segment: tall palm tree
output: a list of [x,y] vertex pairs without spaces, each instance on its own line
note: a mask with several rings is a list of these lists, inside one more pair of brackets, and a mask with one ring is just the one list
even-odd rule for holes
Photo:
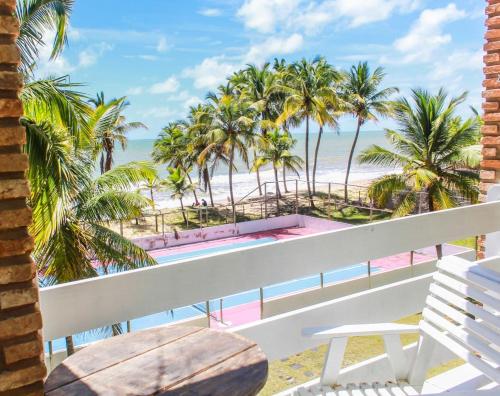
[[310,121],[333,122],[334,117],[330,112],[330,107],[338,107],[338,98],[336,90],[333,86],[325,86],[322,82],[324,81],[321,73],[323,60],[321,58],[317,58],[310,62],[304,59],[291,65],[282,73],[281,82],[278,89],[286,95],[283,112],[277,120],[279,124],[295,116],[302,120],[305,120],[306,127],[305,146],[305,169],[308,195],[311,207],[314,206],[310,181],[309,144]]
[[276,128],[272,131],[267,133],[262,146],[261,154],[254,163],[253,170],[257,169],[267,164],[271,164],[273,169],[275,180],[276,195],[280,198],[281,194],[279,184],[278,169],[283,169],[283,178],[285,189],[286,191],[285,169],[292,169],[296,172],[301,167],[302,159],[290,152],[293,142],[290,136]]
[[235,216],[235,202],[233,190],[233,176],[235,156],[237,153],[248,167],[248,147],[253,145],[254,139],[255,120],[253,110],[248,103],[233,95],[221,95],[209,94],[208,98],[210,106],[208,108],[211,122],[208,135],[208,144],[201,156],[202,158],[216,148],[220,148],[228,160],[230,200],[233,212],[233,219]]
[[357,120],[357,124],[356,131],[351,148],[347,165],[344,187],[344,197],[346,204],[348,201],[348,185],[350,172],[353,158],[359,135],[362,125],[368,121],[377,121],[379,117],[385,117],[392,114],[391,102],[389,100],[390,96],[399,91],[396,87],[391,87],[380,90],[380,86],[385,76],[384,68],[378,67],[372,73],[367,62],[360,63],[351,67],[350,71],[344,73],[344,90],[343,94],[345,102],[349,104],[350,111]]
[[282,170],[282,174],[283,182],[285,193],[289,192],[287,185],[286,175],[288,170],[293,173],[297,176],[300,175],[298,171],[302,169],[303,162],[302,158],[298,156],[293,154],[293,150],[297,142],[287,131],[285,131],[282,139],[281,144],[284,150],[283,154],[281,156]]
[[[175,121],[168,124],[162,131],[154,144],[152,155],[153,160],[157,163],[166,165],[174,168],[181,167],[190,183],[194,186],[190,173],[192,168],[196,163],[197,158],[193,151],[189,148],[190,142],[188,124],[184,121]],[[192,190],[196,204],[200,203],[199,202],[195,187]]]
[[187,177],[187,175],[180,166],[176,168],[169,167],[168,170],[169,174],[164,183],[165,187],[171,191],[171,197],[174,199],[179,199],[182,215],[185,223],[187,222],[187,218],[185,213],[183,199],[185,197],[186,193],[193,190],[194,186]]
[[[339,97],[333,99],[333,101],[329,101],[328,106],[328,112],[324,114],[322,112],[318,114],[316,121],[319,126],[319,130],[314,154],[312,178],[312,190],[314,196],[316,193],[316,175],[318,158],[321,141],[325,126],[330,126],[335,128],[338,126],[337,119],[343,110],[344,106]],[[324,58],[320,58],[319,62],[315,66],[315,71],[317,78],[317,83],[318,89],[331,87],[334,88],[336,93],[338,92],[340,83],[342,80],[342,75],[333,68]]]
[[126,149],[127,141],[126,133],[132,130],[140,128],[148,129],[142,122],[127,122],[123,113],[125,109],[129,106],[129,102],[123,97],[106,102],[104,98],[104,93],[100,91],[95,99],[88,101],[94,105],[94,111],[90,121],[93,128],[95,128],[94,132],[96,143],[95,152],[96,156],[100,156],[100,165],[101,173],[111,170],[114,160],[114,153],[116,144],[119,143],[124,151]]
[[[400,199],[393,216],[402,216],[413,212],[420,203],[421,194],[426,198],[429,212],[453,207],[458,204],[455,192],[476,202],[478,195],[479,172],[464,167],[464,150],[477,141],[479,126],[477,118],[472,117],[464,121],[456,114],[456,107],[466,99],[466,94],[448,100],[445,92],[442,88],[435,96],[420,88],[412,91],[411,101],[402,97],[394,105],[394,116],[399,126],[398,130],[386,130],[386,135],[393,148],[392,150],[373,145],[362,152],[359,157],[359,162],[384,166],[394,166],[402,169],[401,173],[385,175],[372,183],[369,188],[369,194],[379,205],[383,205],[397,193]],[[439,259],[443,254],[439,244],[436,248]]]
[[221,161],[227,164],[227,160],[222,151],[220,145],[212,146],[211,152],[203,153],[209,143],[209,139],[208,134],[211,123],[210,113],[206,104],[199,104],[196,106],[190,107],[187,122],[189,132],[189,143],[188,150],[196,159],[195,163],[198,168],[199,174],[200,184],[204,186],[204,190],[209,192],[210,205],[214,208],[214,203],[212,191],[211,180],[216,169]]
[[[277,80],[277,74],[272,71],[269,63],[265,63],[261,68],[252,64],[247,66],[241,73],[236,74],[233,78],[235,84],[241,91],[242,98],[250,102],[252,107],[256,110],[256,114],[257,118],[260,122],[260,132],[262,136],[266,136],[269,121],[274,122],[278,116],[276,112],[274,99],[276,98],[277,92],[276,86]],[[254,171],[256,172],[259,194],[262,195],[262,191],[259,168]],[[255,146],[253,152],[254,162],[258,156]]]

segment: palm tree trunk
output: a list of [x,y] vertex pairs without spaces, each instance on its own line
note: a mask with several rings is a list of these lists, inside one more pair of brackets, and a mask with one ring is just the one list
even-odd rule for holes
[[306,118],[306,128],[305,149],[305,157],[306,177],[306,181],[308,193],[308,195],[310,202],[310,206],[314,208],[314,203],[312,197],[310,181],[309,174],[309,115],[307,115]]
[[287,187],[286,178],[286,167],[284,164],[282,170],[283,176],[283,180],[285,193],[288,193],[289,191]]
[[74,349],[73,337],[71,336],[66,336],[65,339],[66,343],[66,347],[67,355],[69,356],[73,354],[74,354],[75,350]]
[[209,193],[210,200],[212,208],[213,206],[214,208],[214,203],[213,198],[211,184],[210,175],[208,170],[205,166],[203,173],[204,171],[204,176],[206,181]]
[[100,169],[102,175],[104,172],[104,153],[105,152],[101,153],[100,162]]
[[106,159],[104,169],[105,172],[110,171],[112,167],[113,157],[112,149],[110,148],[106,150]]
[[[261,186],[260,171],[258,167],[256,170],[257,183],[258,183],[259,196],[262,196],[262,188]],[[255,148],[253,151],[254,161],[254,163],[257,158],[257,154]]]
[[184,209],[183,201],[181,197],[180,199],[181,211],[184,222],[187,223],[186,215]]
[[312,176],[313,194],[314,196],[316,193],[316,176],[317,164],[319,149],[321,141],[322,134],[323,132],[323,126],[320,126],[319,132],[316,145],[314,157],[313,172]]
[[281,194],[279,184],[279,180],[277,167],[276,167],[273,162],[273,168],[275,179],[276,190],[276,194],[278,198],[281,198]]
[[[230,200],[232,207],[233,219],[234,221],[235,215],[235,207],[234,203],[233,186],[232,180],[233,174],[234,151],[234,144],[233,144],[230,149],[229,168],[229,182],[230,196]],[[259,187],[260,189],[260,184]]]
[[344,189],[344,197],[345,203],[348,203],[348,184],[350,171],[352,163],[353,156],[355,151],[355,149],[359,135],[362,122],[361,118],[358,117],[357,127],[356,132],[350,152],[346,173]]
[[[438,261],[439,260],[443,257],[442,244],[438,244],[436,245],[435,245],[437,257]],[[427,191],[428,197],[428,202],[429,212],[433,212],[434,211],[434,207],[432,198],[431,194]]]
[[153,203],[153,209],[154,207],[154,194],[152,186],[150,189],[150,196]]
[[[197,189],[193,188],[193,193],[196,205],[199,205],[198,197],[197,196],[196,190]],[[192,180],[189,174],[190,173],[185,170],[185,172],[187,176],[190,183],[191,184],[193,184]]]

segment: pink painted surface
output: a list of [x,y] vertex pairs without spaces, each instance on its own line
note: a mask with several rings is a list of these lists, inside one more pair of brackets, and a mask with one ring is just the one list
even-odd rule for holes
[[[347,228],[352,226],[348,224],[334,221],[323,220],[319,221],[309,220],[306,223],[306,227],[298,228],[299,227],[272,230],[243,235],[227,238],[156,250],[149,252],[154,257],[161,257],[220,246],[272,237],[278,240],[295,238],[301,236],[310,235],[326,231]],[[223,309],[223,323],[220,322],[220,313],[218,309],[211,313],[216,318],[211,321],[212,327],[219,328],[226,328],[252,322],[260,319],[260,305],[259,301],[253,302]],[[388,271],[408,266],[410,265],[410,252],[408,252],[370,261],[371,265],[378,268],[378,272],[383,271]],[[428,261],[436,257],[435,247],[428,247],[414,252],[414,263],[416,264]],[[443,254],[448,255],[463,252],[468,249],[459,246],[449,245],[443,245]]]

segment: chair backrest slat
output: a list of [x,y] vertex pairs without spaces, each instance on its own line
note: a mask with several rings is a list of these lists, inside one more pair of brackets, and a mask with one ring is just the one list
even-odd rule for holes
[[448,276],[448,275],[439,272],[434,275],[434,280],[439,283],[446,285],[447,288],[450,289],[460,295],[471,298],[500,312],[500,300],[493,297],[487,294],[482,291],[477,289],[471,288],[466,284]]
[[[481,262],[473,263],[457,257],[446,257],[438,262],[436,274],[429,289],[430,293],[426,300],[426,306],[423,312],[423,319],[420,325],[423,335],[430,337],[482,372],[492,380],[500,384],[500,263],[500,258],[488,259],[489,268],[481,267]],[[498,263],[499,272],[489,269],[497,264]]]

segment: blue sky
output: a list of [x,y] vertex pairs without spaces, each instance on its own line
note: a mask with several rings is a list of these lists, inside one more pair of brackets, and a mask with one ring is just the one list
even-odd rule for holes
[[[388,74],[384,85],[399,87],[404,95],[413,87],[423,87],[434,91],[443,86],[452,94],[469,91],[468,104],[479,107],[481,102],[482,48],[484,29],[484,2],[475,0],[444,1],[440,0],[193,0],[186,1],[160,0],[125,1],[121,0],[76,0],[71,22],[68,47],[55,62],[48,61],[48,50],[43,50],[38,75],[70,74],[72,81],[86,83],[83,91],[92,95],[102,90],[108,98],[127,95],[131,104],[127,112],[129,120],[144,122],[150,130],[131,132],[130,139],[154,138],[166,122],[184,117],[188,106],[203,100],[207,91],[215,88],[227,75],[248,63],[261,63],[279,56],[289,61],[323,55],[337,68],[347,68],[355,62],[367,60],[373,66],[383,66]],[[343,117],[340,124],[341,131],[353,130],[355,122],[349,117]],[[391,121],[383,120],[367,129],[379,129],[393,126]],[[469,115],[468,106],[462,106],[463,115]]]

